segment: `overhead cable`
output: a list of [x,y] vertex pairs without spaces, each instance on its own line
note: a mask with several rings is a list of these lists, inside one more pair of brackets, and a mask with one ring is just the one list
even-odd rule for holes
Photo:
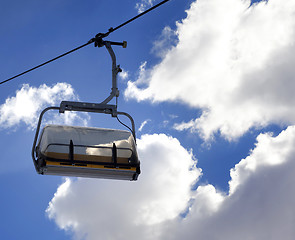
[[69,51],[62,54],[56,57],[45,62],[34,67],[23,72],[5,80],[1,82],[0,81],[0,85],[12,80],[23,75],[32,71],[43,66],[52,62],[69,54],[78,50],[92,43],[95,43],[95,46],[99,46],[96,44],[103,39],[102,38],[106,37],[111,33],[115,31],[133,21],[138,18],[155,9],[165,3],[171,0],[164,0],[143,12],[125,22],[118,26],[114,28],[110,28],[107,33],[99,33],[95,36],[96,37],[91,39],[86,43]]

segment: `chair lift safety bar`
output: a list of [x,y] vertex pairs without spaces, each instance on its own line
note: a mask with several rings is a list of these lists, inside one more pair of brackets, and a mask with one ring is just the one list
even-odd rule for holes
[[[117,86],[116,76],[120,70],[116,63],[115,56],[110,45],[118,45],[121,43],[107,42],[104,41],[99,44],[104,44],[108,50],[112,58],[112,80],[112,91],[109,97],[99,104],[95,103],[80,102],[62,101],[59,107],[48,107],[41,112],[38,123],[32,149],[32,156],[35,168],[39,174],[98,178],[128,180],[137,180],[140,170],[140,162],[137,155],[134,119],[127,113],[117,111],[117,105],[106,104],[114,97],[118,97],[119,93]],[[48,110],[59,110],[60,113],[67,111],[91,112],[109,114],[113,117],[120,115],[124,115],[130,119],[132,127],[131,131],[97,128],[54,125],[49,125],[45,126],[40,134],[40,129],[43,116]],[[122,46],[127,45],[123,41]]]

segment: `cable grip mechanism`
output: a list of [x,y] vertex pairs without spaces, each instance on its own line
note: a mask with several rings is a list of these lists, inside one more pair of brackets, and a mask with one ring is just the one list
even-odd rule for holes
[[112,48],[112,45],[121,46],[124,48],[128,47],[127,46],[127,42],[126,41],[120,42],[105,41],[101,38],[105,35],[100,33],[93,39],[95,47],[100,47],[105,46],[109,53],[111,57],[112,61],[112,86],[110,95],[103,101],[102,100],[101,104],[106,104],[111,101],[114,97],[118,97],[119,96],[119,92],[117,84],[117,76],[119,72],[122,72],[122,70],[119,65],[116,64],[116,57],[114,52]]

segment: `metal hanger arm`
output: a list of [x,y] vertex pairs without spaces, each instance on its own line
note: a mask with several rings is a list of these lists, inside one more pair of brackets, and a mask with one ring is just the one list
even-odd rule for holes
[[112,86],[111,90],[112,90],[110,94],[105,100],[100,103],[102,104],[106,104],[111,101],[114,97],[118,97],[119,96],[119,92],[117,82],[117,77],[118,73],[122,71],[119,65],[116,64],[116,57],[111,45],[118,45],[124,47],[122,48],[126,48],[127,44],[127,42],[117,42],[103,41],[100,39],[98,39],[97,43],[96,41],[96,46],[101,47],[101,46],[105,46],[109,53],[111,57],[112,61]]

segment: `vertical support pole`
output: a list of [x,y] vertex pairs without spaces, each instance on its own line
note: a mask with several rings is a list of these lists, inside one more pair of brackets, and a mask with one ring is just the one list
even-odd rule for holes
[[74,163],[74,149],[73,142],[74,141],[70,140],[69,149],[69,159],[72,163],[73,165]]
[[112,152],[112,158],[114,165],[114,167],[117,167],[117,148],[115,143],[113,143]]
[[116,65],[116,57],[114,52],[111,46],[111,42],[105,41],[103,42],[109,53],[112,59],[112,90],[110,96],[105,99],[101,104],[106,104],[114,98],[112,97],[117,97],[119,96],[119,92],[117,84],[117,74],[121,71],[120,67]]

